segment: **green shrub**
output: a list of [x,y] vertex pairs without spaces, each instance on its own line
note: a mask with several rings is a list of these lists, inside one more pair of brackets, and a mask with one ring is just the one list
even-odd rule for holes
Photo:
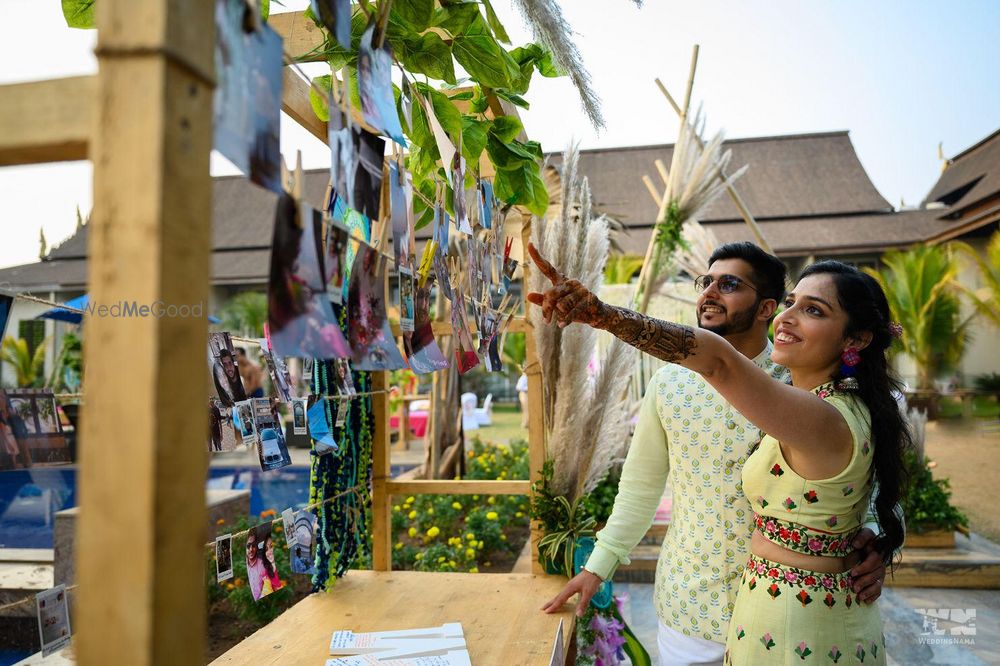
[[927,464],[918,460],[916,454],[909,453],[906,462],[910,475],[909,487],[901,505],[905,516],[907,531],[918,533],[940,529],[950,531],[960,527],[968,528],[968,518],[950,503],[951,492],[948,479],[934,479],[931,471]]

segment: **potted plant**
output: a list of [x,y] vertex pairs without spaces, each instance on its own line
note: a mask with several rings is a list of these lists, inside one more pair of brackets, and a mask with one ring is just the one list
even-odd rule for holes
[[910,482],[908,490],[902,501],[902,507],[906,520],[906,536],[905,545],[912,547],[955,547],[955,530],[969,536],[968,518],[950,503],[951,490],[947,479],[934,479],[926,460],[917,454],[912,452],[907,455],[906,463],[910,476]]

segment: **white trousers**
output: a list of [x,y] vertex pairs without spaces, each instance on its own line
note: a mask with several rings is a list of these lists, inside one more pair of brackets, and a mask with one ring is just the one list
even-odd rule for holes
[[657,641],[659,653],[659,666],[672,666],[717,665],[722,665],[726,644],[686,635],[659,622]]

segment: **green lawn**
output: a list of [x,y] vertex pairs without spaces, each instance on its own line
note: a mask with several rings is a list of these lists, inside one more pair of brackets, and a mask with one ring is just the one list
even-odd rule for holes
[[492,412],[492,425],[482,427],[478,430],[467,433],[467,437],[477,437],[486,442],[491,442],[495,444],[507,444],[514,440],[520,439],[527,440],[528,434],[527,428],[521,428],[521,413],[518,405],[494,405]]
[[[995,397],[991,396],[978,395],[973,397],[973,416],[979,418],[987,418],[994,419],[1000,417],[1000,403]],[[962,404],[959,398],[943,396],[940,402],[940,418],[960,418],[962,415]]]

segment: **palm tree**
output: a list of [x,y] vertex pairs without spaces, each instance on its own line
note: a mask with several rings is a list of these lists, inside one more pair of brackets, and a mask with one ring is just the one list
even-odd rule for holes
[[47,338],[31,354],[26,340],[7,336],[0,347],[0,361],[8,363],[15,369],[17,387],[34,387],[39,386],[43,368]]
[[903,352],[913,359],[917,367],[917,390],[933,392],[935,380],[955,367],[961,358],[969,338],[968,328],[972,317],[963,318],[961,312],[960,286],[957,281],[958,265],[953,247],[949,245],[918,246],[906,251],[891,251],[882,256],[883,269],[877,270],[866,269],[881,285],[886,294],[893,319],[903,326],[902,342]]
[[1000,327],[1000,309],[996,308],[1000,300],[1000,230],[992,235],[986,249],[986,259],[982,258],[972,247],[964,243],[953,242],[956,248],[978,265],[984,286],[974,291],[970,289],[963,289],[978,312],[995,326]]
[[224,329],[245,337],[263,337],[263,324],[267,321],[267,295],[261,292],[247,291],[238,294],[227,301],[220,311],[221,319],[221,324]]

